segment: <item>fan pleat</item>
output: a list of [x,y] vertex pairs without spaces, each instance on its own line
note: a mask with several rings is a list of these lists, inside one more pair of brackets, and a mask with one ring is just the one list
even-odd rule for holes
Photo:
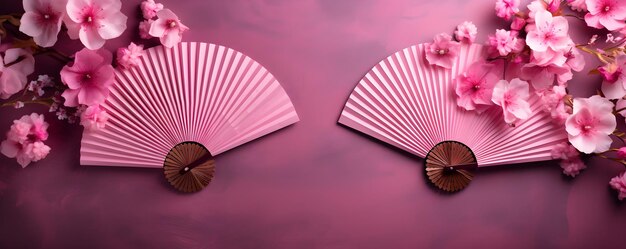
[[[111,113],[115,113],[124,117],[124,120],[129,120],[126,122],[120,122],[121,125],[132,133],[138,133],[147,138],[141,141],[145,145],[151,141],[156,141],[160,144],[163,145],[167,143],[166,137],[159,133],[155,127],[151,123],[149,117],[141,108],[135,108],[143,105],[143,98],[136,95],[132,89],[122,93],[118,92],[116,88],[111,90],[112,96],[107,106],[111,109]],[[134,108],[141,111],[130,113],[119,112],[119,110],[129,109],[127,108]],[[125,84],[121,77],[116,77],[121,84]]]
[[188,99],[186,111],[188,113],[189,117],[188,123],[189,137],[196,138],[198,137],[197,129],[196,125],[197,123],[198,115],[195,108],[199,105],[198,101],[198,97],[197,93],[200,91],[198,89],[200,85],[197,77],[196,77],[199,70],[197,63],[198,58],[197,43],[189,44],[189,62],[187,75],[189,82],[189,86],[190,90],[188,93]]
[[205,58],[202,63],[205,71],[202,75],[201,86],[202,86],[200,96],[201,101],[198,107],[199,108],[198,112],[200,117],[202,117],[197,125],[199,129],[198,141],[203,140],[209,125],[209,120],[212,116],[208,115],[209,111],[210,102],[209,93],[212,91],[214,82],[211,81],[214,75],[213,73],[216,61],[215,57],[215,52],[216,46],[211,44],[208,48],[204,57]]
[[178,60],[174,60],[175,64],[176,76],[176,82],[180,82],[174,86],[178,86],[178,90],[180,98],[178,98],[180,102],[181,116],[177,117],[182,121],[183,133],[186,140],[191,141],[190,138],[192,137],[190,133],[190,116],[191,114],[188,108],[189,104],[192,100],[189,96],[189,90],[193,83],[189,81],[189,78],[187,77],[189,64],[188,65],[189,56],[187,48],[187,44],[182,44],[182,45],[173,49],[174,54],[174,58],[181,58]]
[[[245,86],[235,79],[232,78],[234,72],[247,72],[247,68],[243,69],[239,66],[242,62],[239,54],[233,58],[230,50],[226,53],[227,65],[229,67],[222,67],[221,78],[218,79],[220,87],[215,91],[218,93],[215,103],[210,108],[209,122],[214,124],[204,133],[206,135],[200,141],[214,140],[216,133],[222,129],[230,116],[235,115],[234,111],[237,106],[233,106],[231,101],[236,100],[242,101],[245,95],[238,95],[233,93],[233,89],[239,89]],[[214,115],[218,111],[224,113],[221,115]],[[252,87],[257,87],[253,85]]]
[[[415,52],[415,58],[414,58],[416,62],[415,66],[418,70],[418,73],[420,77],[420,81],[418,82],[418,86],[424,90],[423,96],[426,98],[421,100],[422,109],[423,108],[427,110],[427,115],[422,118],[427,122],[432,123],[433,129],[433,133],[429,139],[423,139],[430,143],[429,147],[436,145],[436,143],[432,140],[439,140],[440,132],[442,128],[440,124],[437,120],[436,100],[433,93],[431,88],[432,80],[431,72],[429,68],[424,66],[424,59],[423,48],[418,46],[417,48],[414,48]],[[423,148],[424,153],[420,156],[424,157],[426,153],[430,148]]]
[[[384,103],[379,102],[381,98],[374,92],[370,90],[369,86],[366,84],[362,84],[363,90],[359,89],[355,89],[355,94],[362,98],[353,98],[354,104],[350,106],[355,108],[353,109],[358,111],[358,113],[371,120],[373,124],[377,125],[378,128],[386,131],[385,137],[392,139],[397,144],[412,151],[416,151],[420,149],[412,145],[409,137],[399,130],[398,125],[393,117],[390,116],[394,114],[386,112],[389,107]],[[373,103],[378,103],[381,105],[369,105]],[[369,93],[373,97],[367,96]]]
[[[394,58],[395,63],[391,65],[395,75],[398,75],[398,81],[393,83],[400,91],[400,95],[402,99],[400,106],[409,110],[408,116],[411,127],[415,131],[420,135],[416,135],[415,142],[419,144],[419,147],[427,147],[426,142],[418,138],[420,138],[428,135],[428,131],[424,129],[419,129],[419,127],[424,127],[424,124],[420,118],[420,110],[415,103],[414,99],[415,93],[415,87],[414,89],[415,82],[407,69],[407,60],[404,58],[396,55]],[[405,50],[404,54],[409,50]]]
[[155,77],[154,82],[159,85],[154,86],[159,90],[158,96],[162,97],[163,110],[160,110],[168,117],[164,124],[172,127],[171,135],[175,136],[176,141],[183,140],[179,125],[177,124],[176,115],[174,107],[173,95],[169,86],[170,82],[166,63],[165,53],[162,48],[157,48],[148,52],[153,57],[145,63],[154,68]]
[[[425,130],[425,137],[434,137],[435,135],[436,128],[432,122],[428,122],[431,109],[423,107],[423,103],[427,102],[427,95],[421,86],[423,75],[419,67],[417,67],[419,59],[417,54],[416,47],[410,47],[412,48],[402,50],[405,52],[402,55],[398,54],[398,57],[404,57],[408,65],[406,67],[410,70],[412,81],[410,86],[412,89],[412,103],[411,103],[418,112],[417,120],[419,120],[420,126],[420,130]],[[425,142],[424,148],[432,147],[431,141],[421,139],[424,144]],[[425,155],[427,151],[421,152]]]
[[151,120],[160,127],[161,127],[159,131],[163,136],[167,137],[167,142],[170,144],[174,144],[178,139],[175,135],[175,127],[171,125],[173,122],[170,115],[167,115],[167,108],[163,90],[161,87],[161,82],[156,73],[158,70],[155,65],[152,65],[150,58],[156,58],[155,51],[153,50],[148,50],[141,60],[141,64],[135,68],[132,75],[126,75],[130,84],[139,86],[138,92],[145,93],[146,99],[145,106],[147,107],[145,111],[149,115]]
[[[416,130],[417,127],[410,123],[407,116],[410,114],[406,108],[403,101],[399,100],[397,94],[400,90],[394,78],[395,74],[391,74],[384,62],[381,66],[385,76],[391,76],[386,79],[376,67],[373,71],[380,80],[374,86],[379,93],[378,99],[383,100],[388,100],[386,108],[389,108],[386,110],[393,110],[393,125],[394,130],[398,133],[407,135],[402,137],[413,146],[418,137]],[[393,60],[390,60],[389,63],[393,63]],[[373,82],[375,79],[368,79]],[[390,112],[382,112],[386,114]]]
[[531,94],[530,101],[532,113],[530,118],[516,123],[514,128],[503,122],[502,113],[496,106],[479,115],[472,111],[466,111],[456,105],[455,82],[457,77],[476,61],[485,59],[484,47],[480,45],[463,45],[459,56],[450,70],[430,65],[425,58],[425,44],[420,44],[400,51],[382,61],[360,80],[346,104],[339,120],[340,123],[419,156],[424,157],[437,144],[444,141],[458,141],[468,146],[475,155],[479,166],[486,166],[546,160],[551,158],[551,150],[554,145],[566,141],[567,137],[562,128],[553,123],[548,113],[543,111],[539,97]]
[[[127,148],[123,151],[132,151],[134,150],[139,151],[152,152],[156,151],[153,148],[143,149],[148,144],[151,139],[147,136],[145,132],[136,132],[140,129],[137,124],[129,122],[123,119],[118,120],[110,120],[111,129],[105,132],[110,137],[115,139],[107,140],[111,143],[115,143],[118,146],[125,145],[121,147],[129,146],[133,146],[131,147]],[[119,113],[114,106],[110,106],[109,109],[111,114],[114,115]],[[90,133],[85,135],[88,139],[95,134]],[[134,137],[144,137],[140,140],[132,139]],[[123,117],[125,116],[119,115]]]
[[164,51],[165,59],[166,63],[164,64],[165,68],[163,68],[164,75],[166,75],[165,79],[166,83],[165,84],[172,102],[173,104],[173,109],[170,113],[173,117],[175,124],[178,129],[178,135],[180,138],[180,140],[186,140],[184,124],[182,110],[182,104],[184,96],[181,95],[179,89],[185,82],[180,81],[177,77],[178,72],[179,68],[176,64],[181,59],[178,53],[178,47],[174,47],[171,49],[167,49],[163,47],[160,49]]
[[[299,120],[291,101],[274,76],[259,64],[248,57],[234,50],[212,44],[200,43],[182,43],[178,46],[170,49],[159,47],[148,49],[136,68],[116,71],[114,85],[107,100],[102,106],[111,116],[106,128],[100,131],[84,133],[81,150],[81,164],[88,165],[130,166],[141,167],[162,167],[166,156],[173,147],[185,142],[196,142],[205,147],[213,156],[292,124]],[[208,182],[208,180],[194,175],[191,182]]]
[[[153,135],[156,142],[170,144],[176,140],[170,135],[169,127],[164,126],[162,123],[155,121],[158,120],[157,116],[161,113],[156,111],[154,103],[156,103],[151,94],[147,94],[150,87],[143,84],[138,84],[135,77],[139,75],[136,70],[126,72],[116,74],[116,80],[121,83],[119,85],[129,89],[128,93],[120,92],[115,88],[112,91],[116,92],[115,96],[125,97],[126,99],[135,100],[134,103],[138,108],[139,115],[145,123],[150,126],[150,131]],[[132,97],[128,95],[132,95]]]
[[[212,101],[208,104],[205,115],[207,124],[206,125],[206,130],[203,131],[203,136],[198,140],[203,141],[210,139],[212,137],[211,130],[212,129],[219,125],[216,120],[223,116],[221,115],[215,115],[218,109],[219,102],[216,97],[220,92],[222,86],[219,84],[221,75],[223,75],[224,51],[226,50],[222,47],[218,47],[214,56],[212,68],[211,73],[212,71],[211,81],[209,84],[209,89],[206,94]],[[219,111],[228,116],[229,110],[223,109]]]

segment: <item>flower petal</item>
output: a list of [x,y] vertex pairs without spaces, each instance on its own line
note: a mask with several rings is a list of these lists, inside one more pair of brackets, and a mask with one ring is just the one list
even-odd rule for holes
[[577,119],[578,119],[577,114],[575,114],[568,117],[565,123],[566,132],[570,135],[573,136],[578,136],[581,132],[581,131],[578,127]]
[[77,23],[81,23],[83,20],[82,21],[83,16],[82,15],[83,9],[87,8],[92,4],[92,0],[69,0],[66,6],[67,15],[73,22]]
[[575,148],[581,152],[588,154],[593,153],[596,148],[596,146],[595,141],[594,141],[588,137],[582,135],[578,135],[574,136],[573,135],[569,135],[568,137],[569,141]]
[[74,67],[64,66],[60,73],[62,82],[67,85],[69,89],[76,90],[81,88],[82,82],[84,76],[84,72],[76,71]]
[[603,116],[598,117],[594,128],[599,132],[603,134],[610,134],[614,132],[616,128],[617,125],[615,116],[610,112],[602,114],[598,113],[595,114],[596,116],[601,115]]
[[179,20],[178,16],[172,11],[169,9],[165,8],[157,12],[157,15],[158,19],[162,19],[166,20],[171,19],[175,20]]
[[61,22],[57,22],[59,23],[57,25],[53,24],[44,25],[42,28],[42,32],[40,35],[36,36],[33,37],[34,41],[40,46],[45,47],[51,47],[57,42],[58,36],[61,26]]
[[526,101],[529,97],[529,83],[518,78],[515,78],[510,81],[510,83],[508,87],[508,91],[514,92],[519,99]]
[[[79,68],[80,71],[88,71],[92,70],[105,63],[105,52],[100,51],[105,51],[104,49],[95,51],[92,51],[87,49],[83,49],[75,54],[75,62],[73,66],[75,68]],[[110,52],[107,53],[110,54]]]
[[619,21],[615,19],[610,17],[606,18],[602,18],[602,16],[599,20],[599,23],[603,25],[605,27],[610,31],[613,31],[621,29],[625,27],[626,27],[626,23],[623,21]]
[[166,20],[164,19],[158,19],[150,24],[150,27],[149,34],[154,37],[160,37],[164,36],[167,29],[166,24]]
[[532,113],[532,111],[528,102],[526,101],[519,100],[514,104],[510,106],[509,107],[509,111],[519,119],[523,120],[529,118]]
[[26,84],[26,77],[19,72],[9,68],[6,68],[2,73],[0,77],[0,93],[2,93],[2,98],[6,99],[7,98],[23,89]]
[[594,113],[609,113],[613,112],[614,104],[606,98],[602,97],[598,95],[595,95],[588,98],[587,97],[586,103],[587,107],[591,109],[593,114]]
[[0,145],[0,152],[7,157],[11,158],[15,158],[19,152],[21,146],[17,143],[13,141],[8,140],[4,140]]
[[107,96],[101,92],[101,90],[95,87],[82,87],[78,94],[78,103],[90,106],[102,104],[105,100]]
[[494,87],[492,94],[492,101],[497,105],[501,106],[502,101],[504,96],[505,91],[507,90],[507,86],[508,82],[504,80],[499,80]]
[[80,91],[81,90],[79,90],[68,89],[63,92],[62,96],[65,100],[64,105],[70,107],[74,107],[78,106],[79,102],[78,101],[78,95]]
[[102,25],[98,30],[99,35],[104,39],[111,39],[119,37],[126,29],[127,16],[122,13],[118,11],[108,15],[106,19],[104,19],[99,23]]
[[43,29],[40,23],[39,18],[40,20],[40,16],[38,13],[30,11],[26,11],[28,12],[25,12],[20,20],[20,25],[19,30],[25,34],[26,34],[33,37],[39,36],[43,31]]
[[25,49],[17,48],[12,48],[5,51],[4,63],[7,64],[12,63],[16,61],[20,58],[22,58],[21,61],[9,67],[15,70],[20,72],[26,76],[34,72],[34,68],[35,60],[31,53]]
[[79,32],[79,37],[84,46],[91,50],[95,50],[99,49],[104,45],[105,41],[98,33],[96,29],[92,28],[81,28]]
[[626,95],[626,90],[623,85],[617,82],[612,83],[605,81],[602,84],[601,89],[603,94],[609,99],[620,99]]
[[173,30],[169,32],[166,32],[166,34],[160,38],[161,43],[166,47],[169,48],[173,47],[177,44],[182,40],[182,38],[179,33],[178,30]]
[[585,21],[589,27],[593,27],[599,29],[603,28],[603,27],[600,23],[600,18],[598,15],[594,15],[590,13],[587,13],[584,17]]
[[110,87],[114,82],[114,68],[110,65],[105,65],[98,70],[97,74],[94,79],[94,81],[98,87],[99,88],[104,91],[108,92]]
[[64,19],[63,17],[63,22],[67,28],[67,32],[69,37],[74,40],[79,39],[79,34],[81,27],[81,25],[80,24],[75,22],[71,19],[70,19],[68,15],[65,15]]
[[595,144],[595,148],[594,153],[601,153],[605,152],[609,150],[613,141],[609,135],[600,134],[596,134],[598,135],[594,137],[593,141]]

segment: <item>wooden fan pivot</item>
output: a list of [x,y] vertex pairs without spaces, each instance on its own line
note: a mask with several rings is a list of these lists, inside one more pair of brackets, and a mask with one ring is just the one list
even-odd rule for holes
[[428,177],[431,182],[440,189],[450,192],[455,192],[467,187],[473,178],[473,172],[477,167],[477,161],[475,156],[469,147],[459,142],[453,141],[444,141],[434,146],[429,152],[425,158],[425,170]]
[[183,142],[172,148],[166,157],[163,165],[165,177],[172,186],[178,190],[184,192],[196,192],[204,188],[209,184],[213,177],[215,172],[215,161],[212,155],[205,147],[198,143],[194,142]]

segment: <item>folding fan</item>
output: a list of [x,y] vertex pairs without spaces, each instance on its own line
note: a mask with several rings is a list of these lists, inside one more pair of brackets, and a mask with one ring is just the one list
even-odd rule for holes
[[163,168],[167,179],[177,189],[186,192],[198,191],[208,184],[214,173],[214,156],[252,140],[297,122],[299,118],[288,96],[274,76],[258,63],[243,54],[222,46],[203,43],[182,43],[170,49],[161,46],[147,49],[138,66],[129,70],[118,70],[115,74],[115,83],[106,102],[102,106],[110,116],[107,127],[99,132],[84,132],[81,147],[81,164],[99,166],[121,166]]
[[518,123],[513,127],[505,124],[500,108],[493,108],[479,115],[465,110],[457,106],[454,90],[456,77],[462,73],[475,61],[485,59],[482,45],[463,45],[459,55],[451,69],[432,66],[425,59],[425,43],[407,48],[392,55],[375,66],[359,83],[349,98],[339,119],[340,123],[425,159],[426,173],[431,182],[441,189],[448,191],[457,191],[468,185],[473,176],[473,170],[479,167],[547,160],[551,159],[551,150],[554,145],[567,140],[565,132],[554,124],[548,114],[541,110],[540,98],[532,96],[530,100],[532,114],[530,118]]

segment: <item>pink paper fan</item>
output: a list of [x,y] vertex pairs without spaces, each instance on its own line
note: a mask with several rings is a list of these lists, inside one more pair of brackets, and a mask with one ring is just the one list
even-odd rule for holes
[[214,156],[252,140],[297,122],[299,118],[288,96],[274,76],[257,62],[234,50],[218,45],[202,43],[182,43],[170,50],[161,46],[146,50],[146,54],[141,59],[140,65],[129,70],[117,70],[115,76],[116,82],[106,103],[102,106],[111,116],[106,128],[98,132],[84,132],[81,147],[81,164],[100,166],[125,166],[163,168],[166,156],[178,145],[189,142],[199,143]]
[[[554,145],[568,140],[562,128],[553,123],[549,113],[543,112],[539,97],[533,95],[530,100],[532,112],[531,117],[511,127],[503,121],[501,110],[493,108],[479,115],[474,112],[468,112],[457,106],[454,90],[454,79],[476,61],[484,58],[484,48],[480,45],[464,45],[451,70],[429,65],[425,58],[424,52],[425,46],[421,44],[407,48],[392,55],[375,66],[359,83],[349,98],[339,119],[340,123],[404,150],[421,157],[426,157],[437,144],[447,141],[455,141],[467,146],[474,155],[479,167],[547,160],[551,160],[551,150]],[[444,158],[448,163],[451,158]]]

